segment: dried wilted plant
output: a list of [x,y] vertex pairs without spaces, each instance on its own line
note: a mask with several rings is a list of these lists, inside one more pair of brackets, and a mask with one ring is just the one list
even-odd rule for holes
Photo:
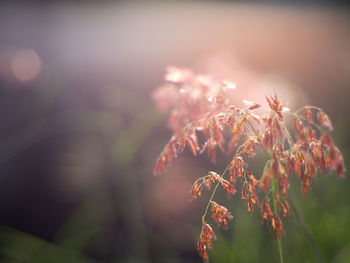
[[[233,83],[226,81],[218,82],[208,76],[195,75],[190,71],[169,67],[165,78],[167,82],[154,93],[154,98],[159,107],[170,110],[170,115],[168,123],[173,132],[172,136],[157,160],[154,170],[154,174],[162,173],[169,165],[187,146],[195,156],[206,151],[211,161],[215,163],[217,148],[229,155],[231,160],[221,175],[212,171],[195,181],[189,193],[189,199],[194,199],[200,196],[204,187],[210,190],[212,183],[216,183],[202,218],[202,228],[198,242],[199,253],[204,261],[208,261],[207,248],[212,248],[212,239],[216,239],[213,229],[207,222],[206,218],[210,207],[211,215],[217,225],[227,229],[227,220],[234,218],[227,209],[213,201],[214,195],[219,185],[223,188],[228,197],[235,194],[237,184],[241,184],[241,197],[247,204],[248,210],[251,214],[255,205],[260,209],[263,220],[273,229],[275,238],[279,240],[280,233],[284,231],[282,218],[289,215],[289,206],[287,200],[287,193],[289,186],[288,180],[290,176],[295,175],[301,180],[302,193],[306,194],[310,185],[310,179],[317,176],[318,172],[324,174],[326,170],[335,171],[338,177],[344,176],[345,170],[342,154],[335,145],[331,137],[332,124],[327,115],[318,107],[306,106],[293,113],[278,99],[277,95],[266,97],[270,111],[265,115],[258,115],[253,112],[261,106],[256,103],[245,101],[246,107],[238,107],[230,103],[230,94],[235,87]],[[270,158],[266,163],[260,178],[253,175],[245,159],[254,157],[258,148],[263,149]],[[285,114],[291,115],[293,119],[293,134],[289,131],[284,119]],[[260,200],[256,193],[257,187],[263,191]],[[198,142],[199,132],[204,139],[203,143]]]

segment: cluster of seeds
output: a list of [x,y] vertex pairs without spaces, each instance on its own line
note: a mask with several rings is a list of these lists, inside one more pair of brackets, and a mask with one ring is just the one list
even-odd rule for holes
[[[234,218],[227,209],[212,200],[216,189],[220,185],[229,197],[236,193],[237,183],[242,188],[241,198],[247,202],[248,210],[251,214],[255,206],[259,207],[263,220],[273,229],[276,240],[284,230],[281,218],[289,216],[289,206],[287,200],[287,196],[289,185],[288,180],[290,176],[295,175],[301,180],[302,193],[306,194],[310,186],[310,179],[317,176],[318,172],[325,173],[327,169],[336,173],[339,178],[345,175],[343,156],[332,140],[330,132],[333,128],[330,119],[319,107],[306,106],[293,113],[275,96],[265,97],[270,110],[264,115],[258,115],[254,112],[261,105],[248,101],[244,101],[245,107],[238,107],[231,104],[230,97],[236,86],[228,81],[217,81],[209,76],[197,75],[188,70],[183,70],[171,67],[165,76],[166,84],[158,89],[154,94],[154,98],[159,107],[164,110],[170,110],[170,115],[168,123],[173,132],[172,136],[157,160],[154,170],[154,174],[159,174],[165,171],[174,159],[187,147],[195,156],[202,153],[207,152],[209,159],[215,164],[217,156],[217,149],[231,156],[231,160],[222,174],[211,172],[195,181],[188,196],[191,200],[200,196],[204,187],[210,190],[212,183],[216,184],[202,219],[202,229],[198,243],[198,250],[204,261],[208,261],[207,248],[212,248],[212,239],[216,239],[213,229],[205,219],[210,206],[211,216],[218,225],[227,228],[227,220]],[[258,149],[262,149],[270,158],[266,163],[260,179],[253,175],[245,159],[254,157]],[[293,134],[289,131],[284,119],[286,113],[293,118]],[[256,189],[261,189],[262,196],[259,200]],[[198,137],[199,133],[204,140],[200,143]]]

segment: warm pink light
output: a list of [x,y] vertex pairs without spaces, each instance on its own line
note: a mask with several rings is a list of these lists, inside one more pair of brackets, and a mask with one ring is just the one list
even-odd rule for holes
[[17,79],[22,82],[29,82],[37,78],[41,70],[41,61],[37,53],[33,50],[29,49],[27,49],[16,52],[11,60],[10,64],[12,73],[16,79]]

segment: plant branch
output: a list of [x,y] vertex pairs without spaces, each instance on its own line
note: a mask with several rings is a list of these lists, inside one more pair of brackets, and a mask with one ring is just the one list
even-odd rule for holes
[[[276,182],[274,176],[271,177],[272,194],[273,196],[272,195],[274,209],[274,213],[277,214],[277,203],[275,198],[274,197],[276,190]],[[283,255],[282,251],[281,238],[279,237],[278,236],[277,240],[279,252],[280,259],[280,263],[283,263]]]
[[308,109],[312,109],[320,111],[322,111],[322,109],[318,107],[314,106],[305,106],[298,109],[298,110],[293,113],[297,113],[296,114],[302,111],[303,110]]
[[[220,183],[220,181],[218,181],[215,187],[209,200],[204,213],[202,217],[202,222],[204,222],[205,216],[206,216],[212,200]],[[224,178],[223,177],[227,171],[231,164],[231,161],[227,166],[224,171],[221,175],[220,178]]]

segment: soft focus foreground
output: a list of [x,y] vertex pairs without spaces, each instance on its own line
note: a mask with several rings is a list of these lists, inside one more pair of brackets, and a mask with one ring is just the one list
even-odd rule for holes
[[[245,5],[241,4],[188,2],[184,3],[95,4],[72,5],[59,3],[40,5],[4,5],[0,10],[0,113],[1,211],[0,256],[2,262],[199,262],[196,241],[201,230],[200,219],[210,196],[206,190],[196,202],[188,202],[188,192],[194,181],[219,167],[220,173],[227,165],[228,158],[218,151],[216,165],[211,165],[204,154],[195,159],[188,149],[173,163],[164,176],[152,177],[154,160],[171,136],[166,124],[165,115],[156,112],[151,93],[163,82],[164,69],[169,65],[179,65],[226,81],[232,89],[233,104],[238,105],[244,99],[266,106],[264,94],[273,95],[276,91],[281,102],[288,102],[288,107],[293,110],[305,105],[316,105],[328,113],[334,128],[333,137],[344,157],[345,166],[349,167],[350,142],[348,119],[350,112],[348,108],[350,64],[349,12],[346,8],[309,6]],[[331,176],[318,176],[304,198],[299,180],[291,180],[289,189],[302,218],[326,262],[348,262],[350,258],[349,198],[349,177],[338,180]],[[254,209],[251,216],[237,194],[227,201],[225,192],[218,188],[217,197],[235,218],[227,221],[227,231],[216,231],[212,250],[208,251],[211,262],[278,262],[278,249],[271,230],[261,223],[260,211]],[[290,209],[289,218],[282,223],[286,233],[282,235],[285,262],[319,262],[294,212]],[[251,171],[260,178],[265,160],[252,163]],[[205,232],[210,234],[210,229],[204,227]]]

